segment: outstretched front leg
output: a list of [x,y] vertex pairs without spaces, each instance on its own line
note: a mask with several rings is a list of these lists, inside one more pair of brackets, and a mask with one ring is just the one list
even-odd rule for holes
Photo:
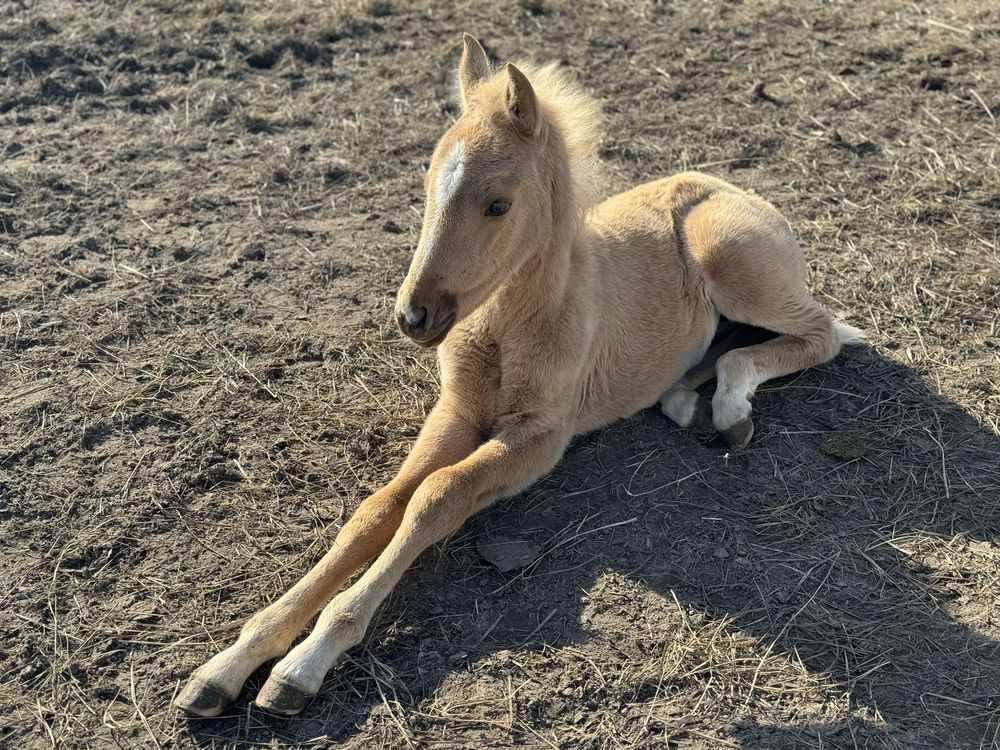
[[200,716],[215,716],[235,700],[247,678],[264,662],[284,654],[310,618],[326,604],[348,576],[382,550],[392,537],[402,520],[407,503],[421,482],[439,468],[453,464],[470,455],[483,440],[481,430],[453,410],[447,399],[443,399],[430,414],[410,454],[398,475],[385,487],[364,501],[336,537],[329,551],[313,569],[277,601],[251,618],[243,628],[237,642],[214,657],[196,671],[175,702],[178,707]]
[[423,550],[457,530],[468,517],[498,499],[521,490],[549,471],[561,457],[570,438],[569,432],[561,422],[555,425],[530,418],[509,429],[502,430],[463,461],[434,472],[420,485],[407,506],[400,526],[384,551],[355,584],[335,597],[324,610],[311,634],[274,667],[256,702],[268,710],[289,715],[298,713],[319,690],[326,674],[343,652],[361,640],[376,609]]

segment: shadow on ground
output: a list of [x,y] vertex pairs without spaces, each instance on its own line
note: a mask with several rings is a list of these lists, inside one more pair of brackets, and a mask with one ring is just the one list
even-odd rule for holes
[[[624,713],[646,705],[646,723],[633,746],[655,746],[672,737],[740,747],[992,747],[997,743],[1000,678],[995,592],[1000,556],[994,543],[998,525],[998,439],[904,366],[868,348],[851,350],[823,368],[767,385],[755,400],[758,433],[748,450],[736,456],[672,426],[654,409],[576,441],[554,473],[531,490],[476,517],[443,548],[426,553],[377,616],[367,639],[329,679],[304,716],[285,721],[245,709],[264,673],[258,673],[234,710],[218,720],[189,722],[190,732],[207,747],[236,720],[245,735],[301,741],[319,735],[345,740],[373,713],[404,706],[412,729],[433,730],[434,720],[420,711],[443,682],[478,675],[468,697],[482,726],[510,721],[512,744],[545,745],[546,727],[574,701],[582,746],[603,746],[602,727],[586,725],[591,708],[618,700]],[[502,574],[479,557],[476,542],[499,533],[540,544],[540,556],[526,568]],[[493,696],[482,694],[482,670],[493,671],[501,693],[510,684],[510,717],[490,716]],[[802,702],[802,722],[770,726],[765,719],[771,701]],[[622,641],[616,618],[647,625],[648,639]],[[698,680],[705,682],[702,706],[671,703]],[[827,706],[848,701],[850,720],[822,721]],[[726,726],[712,725],[715,703],[729,704]],[[725,695],[727,684],[755,684],[747,694]],[[589,664],[577,657],[572,645],[588,641]],[[563,673],[536,685],[531,670]],[[538,736],[516,729],[515,712]],[[728,678],[755,669],[753,682]]]

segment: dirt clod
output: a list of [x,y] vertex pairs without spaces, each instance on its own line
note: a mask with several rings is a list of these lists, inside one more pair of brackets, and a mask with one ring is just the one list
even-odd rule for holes
[[821,448],[825,454],[844,461],[851,461],[862,457],[868,452],[868,445],[862,434],[856,431],[840,431],[823,440]]

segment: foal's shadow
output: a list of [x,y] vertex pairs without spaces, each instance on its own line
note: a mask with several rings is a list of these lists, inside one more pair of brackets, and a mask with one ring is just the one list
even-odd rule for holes
[[[759,639],[758,658],[768,647],[823,685],[829,700],[847,701],[834,711],[805,711],[806,723],[777,701],[755,711],[731,711],[725,729],[707,724],[737,747],[990,747],[996,740],[1000,669],[998,609],[993,594],[1000,558],[991,543],[1000,521],[999,439],[954,404],[935,394],[915,372],[867,348],[847,350],[831,364],[765,385],[755,398],[756,435],[748,449],[735,456],[673,426],[655,409],[575,441],[554,473],[526,493],[473,518],[445,547],[426,553],[377,615],[366,641],[327,681],[318,699],[297,720],[250,720],[240,733],[300,742],[321,734],[345,740],[396,703],[410,710],[440,687],[453,698],[467,673],[498,668],[524,651],[572,646],[612,665],[644,646],[620,644],[659,627],[653,660],[693,616]],[[533,706],[523,707],[522,719],[543,729],[569,720],[559,710],[616,711],[616,698],[591,693],[556,695],[561,686],[546,684]],[[501,533],[540,544],[541,556],[526,568],[501,574],[476,551],[482,539]],[[634,703],[652,699],[663,686],[637,677],[626,697]],[[220,726],[215,721],[191,723],[196,738],[211,744]],[[419,729],[422,714],[406,710]]]

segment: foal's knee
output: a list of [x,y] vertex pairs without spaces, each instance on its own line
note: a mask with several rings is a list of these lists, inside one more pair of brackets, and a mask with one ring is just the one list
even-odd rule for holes
[[406,509],[402,523],[402,530],[418,533],[429,538],[428,544],[447,535],[459,528],[471,512],[472,498],[466,497],[461,481],[448,468],[438,470],[426,478],[414,493]]

